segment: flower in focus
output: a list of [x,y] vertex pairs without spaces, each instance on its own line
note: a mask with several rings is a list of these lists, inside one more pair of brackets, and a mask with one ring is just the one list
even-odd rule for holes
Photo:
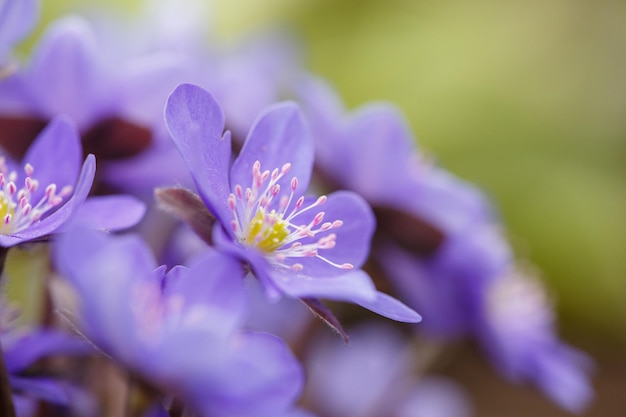
[[82,150],[76,130],[70,122],[63,118],[56,118],[46,128],[29,148],[21,163],[14,162],[8,155],[0,155],[0,246],[7,247],[40,238],[60,230],[70,221],[85,222],[102,229],[120,229],[134,225],[142,216],[145,208],[143,204],[130,197],[120,196],[98,197],[86,201],[95,173],[95,159],[93,155],[88,156],[81,167]]
[[172,138],[189,166],[201,198],[222,227],[214,227],[213,240],[218,248],[246,262],[262,284],[268,297],[276,300],[283,294],[301,298],[322,298],[352,302],[396,320],[414,322],[419,320],[419,316],[396,300],[376,290],[369,276],[359,268],[367,258],[371,237],[374,231],[374,219],[369,207],[356,193],[340,192],[316,198],[303,195],[309,184],[313,161],[313,145],[298,108],[290,103],[282,103],[271,107],[259,117],[250,132],[239,155],[231,165],[230,133],[223,134],[224,118],[221,108],[210,93],[197,86],[183,83],[173,91],[166,104],[165,119]]
[[55,254],[56,263],[64,277],[68,279],[79,296],[80,304],[79,325],[91,342],[146,383],[167,395],[172,395],[203,415],[230,416],[278,415],[289,407],[302,387],[302,376],[300,366],[281,340],[270,334],[245,332],[240,329],[246,314],[242,280],[233,279],[233,274],[242,274],[238,261],[211,251],[190,268],[176,267],[166,274],[165,267],[156,268],[155,262],[146,244],[136,236],[110,237],[92,230],[78,228],[68,232],[59,240]]

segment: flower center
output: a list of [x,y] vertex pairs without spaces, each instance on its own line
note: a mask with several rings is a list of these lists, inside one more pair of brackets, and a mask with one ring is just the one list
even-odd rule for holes
[[289,194],[280,195],[281,188],[279,182],[290,170],[291,164],[287,163],[280,169],[261,171],[261,161],[256,161],[252,168],[252,181],[250,187],[245,188],[237,183],[234,188],[234,192],[229,195],[228,203],[233,214],[232,229],[238,241],[245,245],[262,251],[272,263],[298,271],[303,269],[303,264],[291,262],[288,258],[314,257],[340,269],[352,269],[354,265],[347,263],[339,264],[331,261],[319,254],[320,250],[332,249],[336,243],[336,234],[326,232],[323,237],[315,238],[320,233],[342,227],[343,221],[323,222],[325,211],[319,211],[304,224],[298,222],[299,216],[315,208],[323,205],[327,199],[325,195],[306,205],[304,196],[295,199],[295,192],[298,186],[298,178],[291,178]]
[[40,220],[43,215],[59,205],[73,190],[73,186],[65,186],[57,195],[56,184],[52,183],[46,187],[42,197],[37,201],[33,201],[33,195],[39,187],[39,181],[33,178],[34,168],[28,163],[24,165],[24,182],[22,188],[18,189],[16,183],[18,176],[16,171],[9,172],[4,156],[0,156],[0,234],[7,235],[21,231]]

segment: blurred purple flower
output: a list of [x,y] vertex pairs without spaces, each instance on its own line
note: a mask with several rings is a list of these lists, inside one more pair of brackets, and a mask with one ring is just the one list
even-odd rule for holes
[[77,355],[85,355],[92,351],[91,347],[83,341],[60,332],[51,330],[40,330],[18,335],[10,333],[0,334],[0,338],[11,387],[14,392],[14,400],[18,416],[25,416],[31,414],[27,411],[32,408],[33,402],[37,400],[59,405],[71,407],[77,410],[82,410],[83,416],[87,414],[92,405],[86,393],[64,380],[50,376],[34,374],[27,374],[28,368],[41,359],[54,356]]
[[60,271],[72,284],[79,296],[81,306],[80,325],[89,339],[105,353],[151,385],[182,400],[198,412],[213,416],[237,416],[276,415],[286,409],[294,400],[303,385],[300,366],[281,340],[270,334],[241,332],[240,327],[246,315],[242,279],[233,279],[243,274],[238,262],[217,252],[210,252],[190,268],[176,267],[166,274],[164,267],[157,268],[146,244],[135,236],[115,238],[89,230],[75,229],[64,235],[56,246],[55,258]]
[[[98,176],[108,184],[126,190],[144,189],[165,183],[173,183],[177,175],[181,181],[186,179],[184,165],[168,138],[162,122],[162,107],[168,92],[185,76],[184,59],[172,53],[159,52],[138,54],[128,57],[118,51],[126,49],[124,45],[107,46],[106,39],[99,39],[90,24],[82,18],[72,16],[59,20],[49,27],[35,49],[28,65],[0,81],[0,145],[15,157],[23,156],[24,149],[49,120],[60,114],[70,117],[78,126],[86,152],[95,154],[101,166]],[[119,56],[104,53],[116,49]],[[176,172],[176,161],[181,169]]]
[[26,36],[31,30],[35,24],[39,14],[39,0],[4,0],[0,5],[0,68],[2,67],[10,49],[10,47]]
[[298,107],[291,103],[282,103],[271,107],[259,117],[250,132],[239,155],[231,165],[231,144],[229,131],[224,136],[224,116],[220,107],[211,94],[197,86],[183,83],[173,91],[166,104],[165,119],[171,136],[187,163],[203,201],[222,226],[214,228],[213,239],[218,248],[246,262],[263,285],[268,297],[276,300],[283,294],[301,298],[322,298],[352,302],[393,319],[412,322],[419,321],[419,316],[396,300],[376,290],[369,276],[359,268],[367,257],[374,228],[374,220],[369,206],[354,193],[340,192],[317,198],[303,196],[310,181],[313,161],[312,143]]
[[19,417],[31,415],[29,411],[33,409],[37,400],[68,406],[75,402],[77,407],[82,405],[84,412],[89,407],[86,395],[68,382],[40,372],[33,372],[29,369],[39,361],[45,358],[62,355],[85,355],[92,351],[91,347],[83,341],[59,331],[46,329],[31,330],[27,331],[13,326],[14,312],[7,307],[5,301],[0,299],[0,346],[14,398],[17,413]]
[[[580,410],[591,397],[587,374],[587,360],[580,354],[558,341],[553,325],[544,320],[527,322],[528,318],[513,306],[531,304],[540,309],[532,317],[552,314],[547,304],[540,307],[526,297],[520,301],[506,292],[492,289],[505,286],[515,261],[509,246],[487,200],[476,188],[433,166],[417,153],[410,130],[400,114],[391,106],[378,104],[367,105],[348,115],[332,90],[318,80],[307,79],[300,86],[299,93],[316,139],[316,163],[322,178],[330,188],[346,188],[358,192],[371,204],[377,217],[378,225],[372,253],[378,269],[408,304],[425,315],[419,330],[444,338],[469,336],[480,340],[500,371],[511,380],[530,380],[537,384],[560,405],[571,410]],[[503,307],[496,314],[490,306],[493,292],[504,292],[499,298]],[[518,314],[503,314],[507,307]]]
[[468,311],[465,292],[469,289],[459,283],[459,276],[474,271],[477,260],[471,257],[460,258],[454,267],[454,274],[446,275],[444,270],[451,265],[445,254],[447,246],[474,236],[467,231],[477,223],[491,222],[491,210],[486,200],[477,189],[435,166],[416,150],[412,134],[405,120],[395,107],[382,103],[366,105],[348,114],[332,89],[318,79],[306,78],[298,87],[298,94],[314,136],[316,157],[316,170],[324,185],[332,189],[344,188],[357,192],[371,204],[376,216],[377,226],[371,259],[407,302],[425,317],[419,329],[439,334],[450,335],[468,330],[468,316],[474,309]]
[[462,417],[471,415],[471,410],[465,395],[455,384],[442,378],[427,378],[419,381],[412,371],[420,357],[406,338],[400,333],[392,328],[379,325],[363,325],[351,331],[351,345],[335,343],[331,340],[317,340],[309,350],[306,362],[309,375],[303,402],[321,415],[329,417],[359,417],[384,415],[391,417]]
[[7,156],[0,155],[0,246],[7,247],[40,238],[59,231],[70,222],[87,223],[98,228],[107,229],[117,229],[129,227],[137,223],[143,214],[145,208],[142,203],[130,197],[120,196],[99,197],[85,201],[90,190],[95,173],[95,159],[93,155],[88,156],[81,167],[82,150],[76,130],[70,122],[63,118],[55,118],[37,138],[29,148],[20,165]]

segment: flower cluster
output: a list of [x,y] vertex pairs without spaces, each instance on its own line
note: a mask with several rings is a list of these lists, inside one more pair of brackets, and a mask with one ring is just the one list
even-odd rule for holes
[[[463,336],[477,342],[502,376],[513,382],[533,382],[560,406],[573,412],[583,409],[592,395],[588,382],[589,358],[557,339],[552,309],[538,280],[521,271],[486,197],[476,188],[429,162],[415,147],[415,140],[399,112],[389,104],[368,105],[348,114],[333,91],[320,80],[304,75],[283,44],[257,40],[249,47],[221,53],[201,42],[199,17],[191,9],[184,31],[165,12],[141,23],[142,31],[119,34],[121,24],[101,21],[99,31],[85,18],[69,15],[49,25],[27,60],[15,59],[10,48],[33,28],[39,6],[35,0],[5,1],[0,6],[0,284],[7,297],[0,305],[0,415],[276,417],[331,416],[470,416],[471,401],[454,382],[431,374],[437,348]],[[160,2],[173,14],[186,12],[173,2]]]

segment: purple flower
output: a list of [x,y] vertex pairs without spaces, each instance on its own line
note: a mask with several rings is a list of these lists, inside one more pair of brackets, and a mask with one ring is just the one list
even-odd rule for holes
[[369,206],[355,193],[341,192],[316,198],[303,195],[309,184],[313,162],[313,145],[298,108],[293,103],[282,103],[271,107],[259,117],[250,132],[239,155],[231,165],[230,133],[224,134],[224,114],[210,93],[197,86],[183,83],[173,91],[166,104],[165,119],[171,136],[189,166],[201,198],[222,227],[214,228],[213,240],[218,248],[246,262],[260,281],[269,297],[275,300],[283,294],[301,298],[321,298],[354,302],[381,314],[398,320],[414,322],[419,320],[419,316],[396,300],[377,291],[368,275],[359,268],[367,258],[371,237],[374,231],[374,220]]
[[[515,262],[510,248],[486,200],[479,191],[429,163],[413,146],[414,140],[404,120],[392,107],[381,105],[367,105],[348,115],[344,115],[342,106],[332,91],[319,81],[309,80],[301,86],[300,92],[316,138],[317,164],[327,184],[352,189],[366,198],[372,205],[378,221],[378,229],[374,244],[373,258],[384,275],[408,304],[423,313],[424,319],[419,330],[445,338],[469,336],[479,340],[504,376],[515,381],[528,380],[537,384],[560,405],[571,410],[579,410],[591,398],[587,377],[587,359],[559,341],[552,324],[550,307],[538,301],[536,286],[519,279],[512,285],[509,276]],[[516,296],[512,296],[511,286],[521,290]],[[495,298],[499,307],[494,307]]]
[[22,157],[24,149],[49,120],[60,114],[70,117],[78,127],[86,153],[95,153],[100,165],[99,178],[108,184],[124,190],[139,190],[174,181],[173,175],[178,175],[181,180],[185,179],[186,169],[168,137],[162,123],[162,105],[167,95],[185,74],[182,58],[170,53],[150,53],[136,54],[129,58],[126,45],[108,45],[105,39],[100,39],[86,20],[72,15],[54,23],[47,29],[33,53],[28,65],[0,81],[0,145],[15,157]]
[[168,395],[173,395],[204,415],[219,416],[277,415],[291,404],[302,387],[302,375],[300,366],[281,340],[270,334],[241,332],[240,327],[246,315],[242,279],[232,279],[243,274],[238,262],[217,252],[209,252],[190,268],[176,267],[166,274],[165,267],[158,268],[146,244],[136,236],[112,237],[90,230],[74,229],[62,236],[56,248],[55,257],[57,265],[76,290],[81,304],[79,325],[89,339],[106,354],[128,368],[131,372]]
[[434,333],[449,335],[468,331],[468,316],[473,310],[467,310],[467,286],[460,283],[466,269],[471,274],[476,267],[477,259],[472,257],[458,258],[453,273],[446,275],[445,269],[450,265],[445,254],[447,246],[467,238],[473,239],[470,229],[477,223],[491,223],[491,210],[485,199],[477,189],[435,166],[415,148],[414,138],[405,120],[396,108],[387,104],[368,104],[351,113],[346,113],[334,92],[325,84],[313,79],[308,79],[299,86],[299,95],[315,139],[316,167],[324,184],[331,189],[344,188],[357,192],[371,204],[377,219],[377,227],[371,259],[407,302],[425,316],[419,328]]
[[41,372],[33,372],[28,369],[42,359],[54,356],[65,355],[83,355],[88,353],[92,350],[84,341],[55,330],[45,329],[30,330],[14,327],[12,321],[16,316],[15,312],[8,308],[4,300],[0,298],[0,349],[2,353],[13,395],[17,413],[20,417],[34,414],[27,411],[33,408],[37,399],[56,404],[69,406],[74,401],[81,403],[81,399],[86,399],[84,394],[67,382]]
[[35,24],[39,13],[39,4],[38,0],[4,0],[0,5],[0,68],[4,63],[3,61],[6,57],[11,46],[16,43],[28,34]]
[[76,130],[70,122],[63,118],[57,118],[52,121],[29,148],[20,164],[6,156],[0,155],[0,246],[7,247],[40,238],[59,231],[70,221],[88,223],[96,227],[106,229],[117,229],[129,227],[137,223],[143,214],[145,208],[143,204],[133,198],[122,196],[99,197],[85,201],[90,190],[95,173],[95,159],[93,155],[88,156],[81,167],[82,150]]

